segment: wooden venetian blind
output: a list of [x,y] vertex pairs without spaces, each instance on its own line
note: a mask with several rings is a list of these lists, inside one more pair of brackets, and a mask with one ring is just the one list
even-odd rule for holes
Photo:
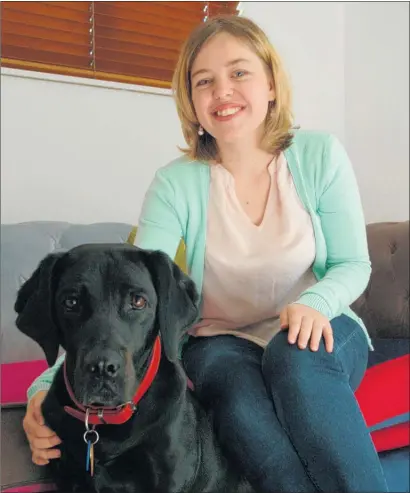
[[237,13],[238,2],[179,2],[151,1],[133,2],[109,1],[77,2],[72,1],[50,2],[37,1],[31,2],[1,1],[1,66],[54,73],[169,88],[180,47],[194,27],[208,18],[221,13]]

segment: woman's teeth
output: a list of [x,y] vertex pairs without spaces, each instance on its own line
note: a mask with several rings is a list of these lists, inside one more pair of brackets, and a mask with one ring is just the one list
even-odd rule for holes
[[232,115],[236,113],[242,109],[239,107],[235,107],[237,108],[230,108],[218,111],[216,113],[217,116],[223,116],[221,117]]

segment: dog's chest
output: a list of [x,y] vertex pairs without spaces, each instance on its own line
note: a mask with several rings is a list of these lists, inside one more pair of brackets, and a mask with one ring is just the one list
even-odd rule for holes
[[[165,491],[169,493],[179,493],[183,491],[188,491],[195,478],[196,465],[196,455],[187,458],[182,449],[179,453],[175,450],[169,451],[163,448],[145,443],[120,452],[116,448],[102,442],[96,449],[95,476],[94,481],[98,492],[101,485],[105,485],[109,477],[110,491],[115,491],[114,485],[121,485],[121,488],[130,488],[130,492],[137,493],[142,492]],[[121,492],[127,492],[127,489],[120,489]],[[116,452],[120,454],[115,456]]]

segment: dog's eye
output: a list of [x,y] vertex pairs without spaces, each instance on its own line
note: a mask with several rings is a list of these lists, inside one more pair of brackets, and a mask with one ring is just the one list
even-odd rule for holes
[[132,296],[131,294],[131,304],[133,309],[139,310],[144,309],[147,303],[145,299],[142,296],[133,294]]
[[77,309],[79,305],[78,300],[76,297],[68,297],[63,300],[63,304],[66,309],[70,311],[73,311]]

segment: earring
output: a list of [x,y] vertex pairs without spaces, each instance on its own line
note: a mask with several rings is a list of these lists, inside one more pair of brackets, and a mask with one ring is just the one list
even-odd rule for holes
[[198,134],[199,136],[203,136],[204,134],[204,130],[202,126],[200,125],[198,129]]

